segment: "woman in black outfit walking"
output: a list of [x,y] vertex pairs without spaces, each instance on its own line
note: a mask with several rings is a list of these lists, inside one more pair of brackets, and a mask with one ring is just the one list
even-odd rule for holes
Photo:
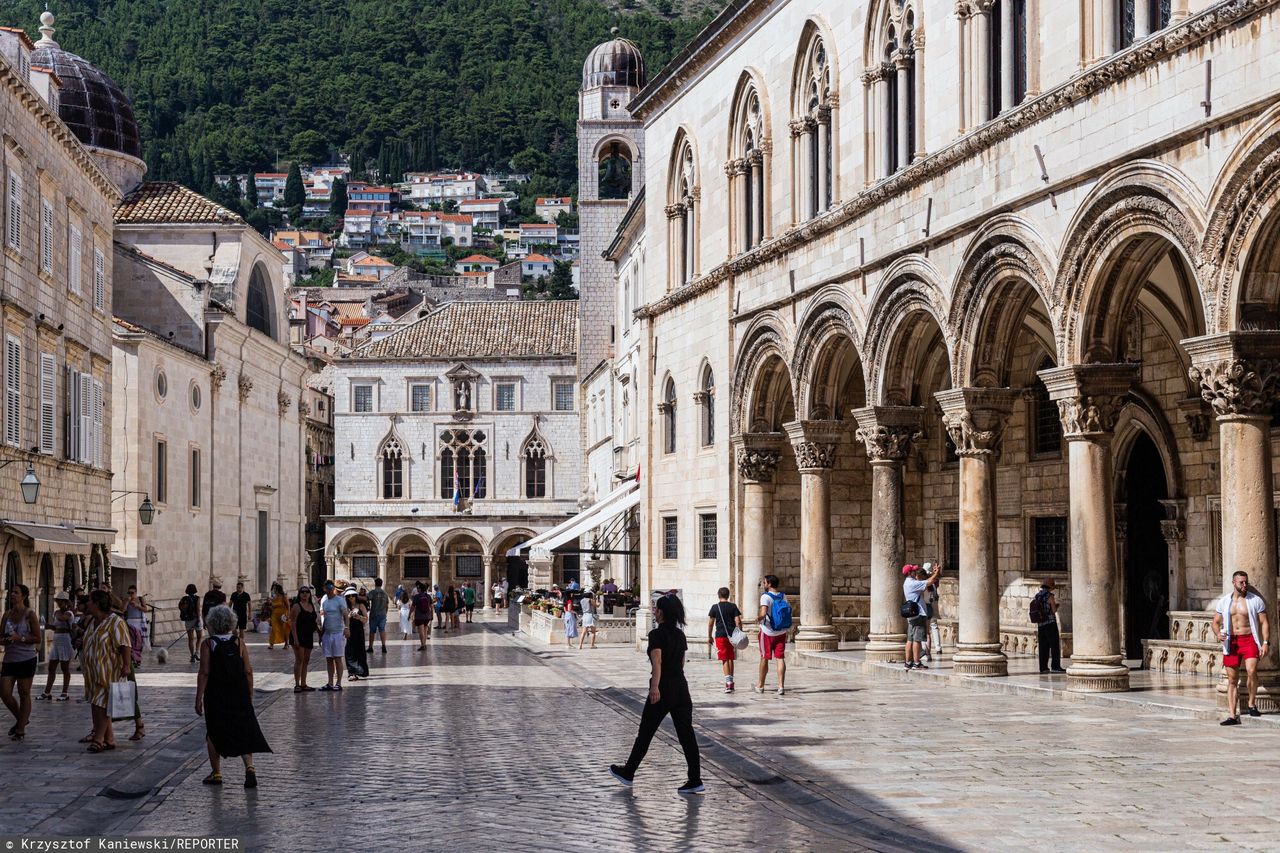
[[668,595],[658,599],[653,610],[657,625],[648,635],[648,654],[651,664],[648,698],[643,710],[638,732],[630,755],[625,766],[611,765],[609,771],[623,785],[630,786],[656,732],[665,716],[670,715],[688,766],[688,781],[676,791],[682,795],[703,794],[705,789],[700,776],[700,758],[696,738],[692,726],[692,703],[683,668],[687,644],[682,628],[685,623],[685,613],[681,602],[676,596]]

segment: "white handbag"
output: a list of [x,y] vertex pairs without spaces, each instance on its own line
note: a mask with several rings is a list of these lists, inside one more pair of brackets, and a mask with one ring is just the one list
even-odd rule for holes
[[740,650],[745,649],[749,643],[749,639],[748,635],[735,625],[731,631],[723,618],[722,604],[718,604],[717,609],[717,614],[720,620],[722,627],[728,635],[728,639],[731,645]]
[[136,682],[127,680],[111,682],[109,687],[108,704],[108,716],[114,720],[129,719],[135,717],[136,701]]

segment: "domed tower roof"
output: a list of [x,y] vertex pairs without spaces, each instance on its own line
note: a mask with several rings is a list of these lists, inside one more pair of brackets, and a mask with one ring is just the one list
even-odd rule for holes
[[37,42],[31,59],[32,64],[52,69],[62,83],[59,95],[59,117],[84,144],[142,159],[142,147],[132,104],[114,80],[88,61],[62,49],[54,39],[54,16],[46,10],[40,17],[42,38]]
[[647,81],[643,57],[637,46],[629,40],[617,36],[618,30],[615,26],[610,32],[616,37],[593,48],[587,56],[583,67],[582,86],[583,90],[604,86],[623,86],[643,88]]

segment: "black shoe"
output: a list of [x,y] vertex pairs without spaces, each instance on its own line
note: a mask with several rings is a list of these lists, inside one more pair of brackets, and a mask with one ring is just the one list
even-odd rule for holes
[[198,658],[197,655],[193,654],[190,657],[190,661],[193,662],[197,662]]
[[705,793],[705,787],[701,781],[689,781],[677,789],[677,793],[684,796],[700,795]]
[[610,765],[609,772],[616,780],[625,786],[630,787],[633,783],[633,774],[629,774],[624,767],[617,765]]
[[1247,710],[1248,715],[1251,717],[1260,717],[1262,716],[1260,712],[1256,707],[1250,706]]
[[1050,670],[1046,668],[1043,668],[1039,670],[1040,675],[1041,674],[1049,674]]
[[1241,725],[1241,722],[1238,716],[1232,716],[1234,717],[1229,717],[1220,723],[1221,726],[1226,726]]
[[1064,674],[1068,671],[1064,668],[1058,667],[1051,670],[1054,673],[1060,674]]
[[257,788],[257,783],[256,770],[252,768],[248,768],[245,773],[245,777],[243,785],[244,788]]

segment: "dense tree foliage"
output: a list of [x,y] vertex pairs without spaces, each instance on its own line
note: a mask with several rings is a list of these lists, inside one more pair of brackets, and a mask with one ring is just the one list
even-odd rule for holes
[[[120,83],[135,103],[151,178],[177,180],[208,193],[215,174],[266,169],[285,159],[325,160],[339,152],[349,156],[359,173],[386,179],[411,169],[456,168],[506,170],[514,161],[547,180],[549,192],[570,190],[576,178],[575,120],[582,62],[589,47],[608,38],[612,25],[641,46],[652,74],[712,15],[705,0],[693,3],[694,12],[674,13],[670,3],[629,11],[612,8],[602,0],[287,0],[66,0],[56,6],[59,43],[102,67]],[[34,28],[44,0],[19,0],[8,5],[3,23]]]

